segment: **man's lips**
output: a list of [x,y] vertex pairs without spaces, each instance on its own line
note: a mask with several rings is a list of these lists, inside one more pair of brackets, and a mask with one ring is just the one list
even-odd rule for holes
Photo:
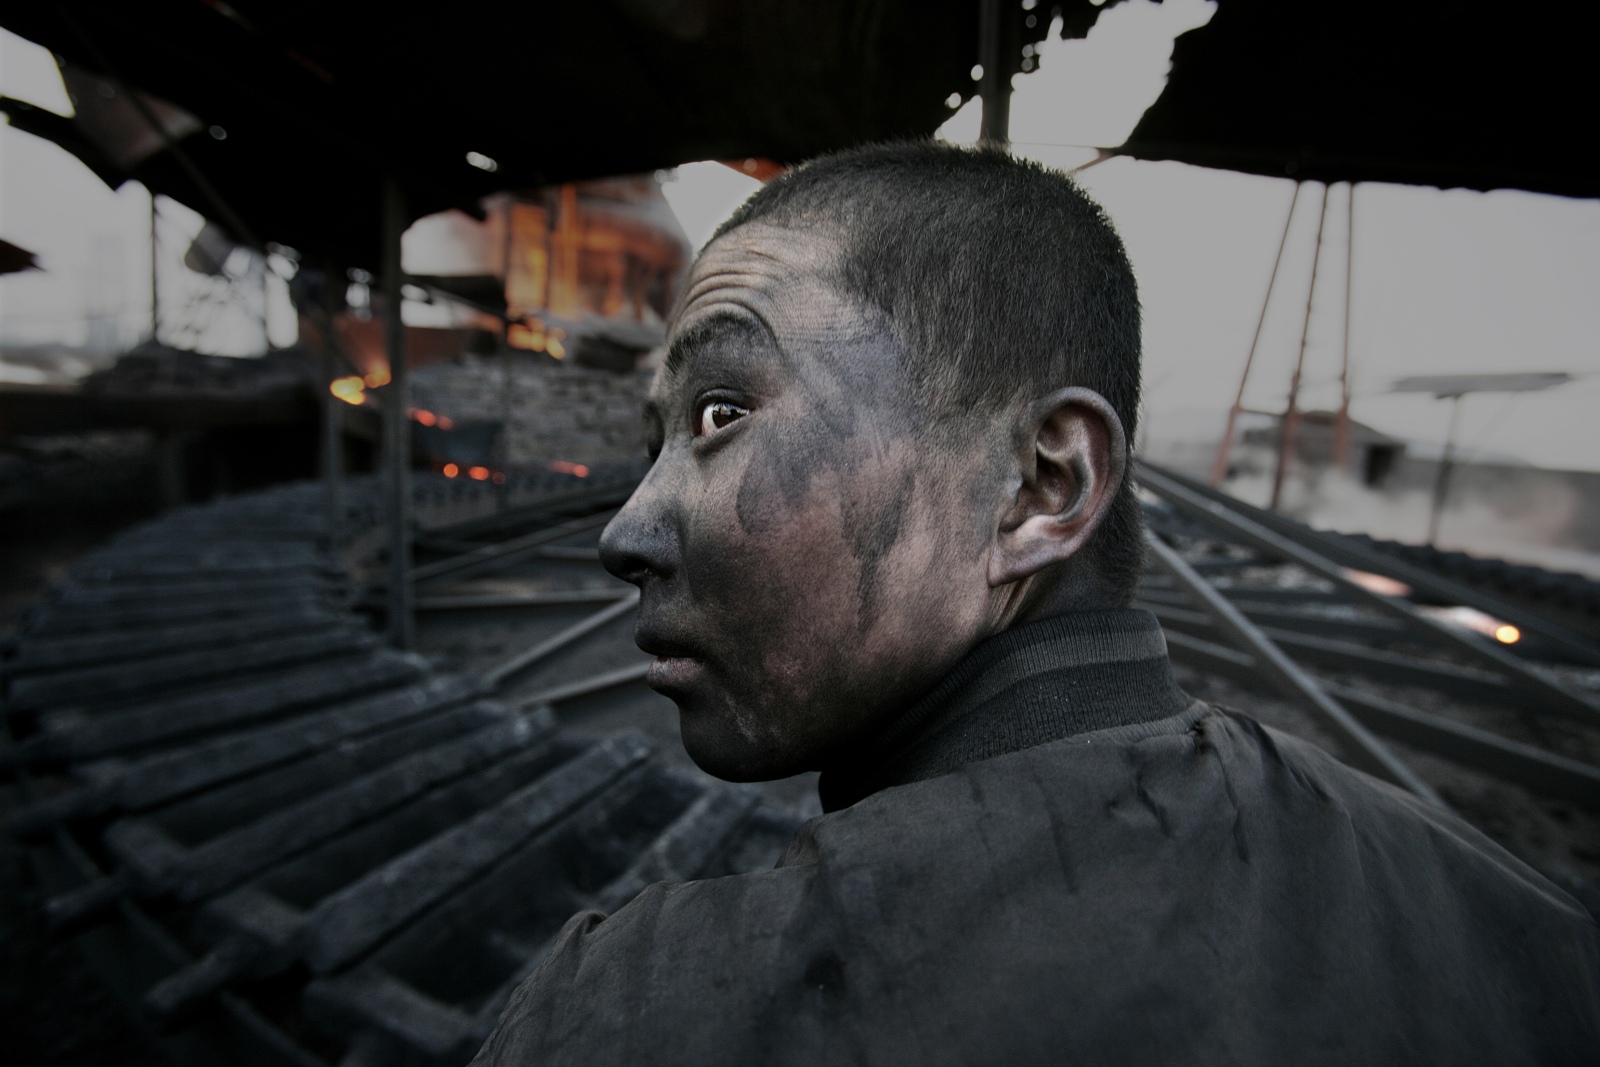
[[638,627],[635,633],[635,643],[639,648],[647,653],[660,658],[673,659],[679,658],[692,659],[700,658],[693,647],[688,643],[655,630]]
[[704,665],[700,660],[689,657],[665,657],[659,656],[650,664],[645,677],[646,684],[659,692],[668,693],[684,690],[693,684],[704,673]]
[[646,675],[646,684],[659,691],[670,691],[688,686],[704,671],[704,661],[688,644],[655,631],[641,630],[635,634],[636,644],[644,651],[656,657]]

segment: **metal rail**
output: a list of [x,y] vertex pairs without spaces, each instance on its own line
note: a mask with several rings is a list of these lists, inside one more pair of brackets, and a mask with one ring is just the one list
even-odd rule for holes
[[1314,714],[1338,738],[1352,764],[1435,805],[1446,806],[1434,790],[1398,758],[1269,639],[1152,531],[1146,531],[1146,543],[1151,554],[1182,588],[1202,604],[1215,620],[1218,628],[1253,658],[1256,668],[1282,693]]
[[[1324,682],[1322,687],[1368,729],[1387,738],[1525,788],[1538,794],[1591,807],[1600,807],[1600,769],[1514,741],[1345,686]],[[1263,681],[1254,657],[1235,648],[1183,632],[1167,631],[1167,643],[1173,660],[1209,674],[1220,675],[1253,687]]]
[[594,613],[483,673],[484,680],[492,687],[501,687],[511,678],[525,671],[540,661],[615,620],[635,610],[639,602],[639,590],[633,589],[612,604]]
[[1219,490],[1140,460],[1136,465],[1137,475],[1153,474],[1200,497],[1239,514],[1342,565],[1383,575],[1404,583],[1439,602],[1469,606],[1517,626],[1526,634],[1535,634],[1561,650],[1574,662],[1600,666],[1600,644],[1535,612],[1501,600],[1474,587],[1382,553],[1335,534],[1322,532],[1240,501]]
[[610,521],[611,512],[571,519],[552,528],[535,531],[497,544],[482,546],[456,556],[413,568],[410,575],[413,585],[433,584],[447,578],[459,580],[481,571],[506,567],[538,554],[541,548],[563,538],[602,526]]
[[1538,709],[1592,724],[1600,724],[1600,705],[1475,635],[1465,634],[1419,613],[1409,602],[1372,591],[1348,577],[1341,566],[1312,550],[1245,517],[1222,503],[1208,498],[1142,463],[1138,468],[1139,483],[1183,509],[1240,540],[1278,556],[1332,582],[1355,599],[1378,608],[1416,629],[1517,680],[1542,698]]
[[429,539],[468,541],[512,530],[546,525],[575,511],[582,513],[618,508],[633,494],[635,483],[630,481],[624,484],[590,487],[546,495],[539,500],[484,516],[452,523],[425,527],[424,532]]

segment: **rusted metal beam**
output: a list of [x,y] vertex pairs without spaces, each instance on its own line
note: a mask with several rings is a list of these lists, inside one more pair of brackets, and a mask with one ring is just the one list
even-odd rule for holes
[[541,690],[522,699],[519,706],[527,708],[545,704],[555,704],[641,681],[645,678],[654,660],[647,660],[642,662],[572,682],[557,685]]
[[426,528],[426,535],[432,539],[469,541],[496,535],[509,530],[525,530],[530,527],[547,525],[551,522],[620,507],[633,493],[634,482],[621,485],[607,485],[588,487],[544,496],[535,502],[506,509],[491,515]]
[[197,734],[256,722],[299,709],[413,682],[425,673],[428,665],[421,658],[380,649],[361,658],[297,668],[245,685],[229,684],[183,696],[163,698],[92,716],[69,710],[46,712],[39,717],[39,732],[22,746],[32,758],[86,759]]
[[[1343,703],[1367,728],[1399,742],[1524,787],[1546,796],[1600,808],[1600,770],[1575,761],[1345,686],[1323,682],[1325,689]],[[1241,651],[1180,632],[1166,632],[1173,660],[1205,672],[1218,674],[1251,686],[1263,682],[1253,657]]]
[[1312,550],[1183,485],[1141,463],[1137,474],[1142,485],[1191,513],[1205,519],[1234,537],[1296,564],[1332,582],[1358,602],[1369,604],[1473,658],[1488,667],[1511,677],[1540,697],[1539,710],[1593,724],[1600,723],[1600,703],[1545,675],[1479,636],[1462,632],[1417,612],[1408,601],[1372,591],[1349,577],[1341,566]]
[[536,531],[498,544],[483,546],[458,556],[413,568],[410,579],[417,585],[436,583],[447,578],[457,580],[485,571],[507,567],[537,555],[540,549],[558,540],[603,526],[610,520],[610,512],[569,520],[553,527]]
[[283,612],[271,612],[236,619],[81,636],[31,639],[22,645],[16,658],[6,665],[7,674],[37,673],[109,663],[180,650],[194,651],[249,642],[290,633],[310,631],[348,623],[348,615],[324,609],[302,609]]
[[1293,520],[1253,507],[1218,490],[1142,461],[1137,464],[1137,475],[1154,474],[1173,485],[1189,490],[1197,499],[1213,502],[1321,555],[1337,564],[1384,575],[1405,584],[1440,603],[1469,606],[1547,640],[1574,662],[1600,666],[1600,644],[1535,612],[1501,600],[1474,587],[1382,553],[1338,535],[1315,530]]
[[639,602],[639,591],[633,589],[614,603],[594,613],[488,670],[482,674],[487,684],[497,688],[542,660],[600,628],[636,610]]
[[442,676],[412,686],[296,716],[261,727],[232,732],[136,759],[109,759],[80,764],[73,772],[84,784],[80,788],[13,810],[7,821],[14,835],[32,837],[63,821],[115,812],[141,811],[226,782],[286,764],[475,698],[484,691],[480,683],[462,677]]
[[1324,690],[1239,611],[1199,575],[1152,531],[1145,531],[1148,551],[1185,591],[1201,603],[1232,642],[1250,655],[1265,681],[1311,713],[1340,740],[1348,759],[1356,766],[1410,792],[1436,806],[1445,807],[1435,791]]
[[278,636],[238,646],[182,651],[108,664],[24,675],[11,680],[8,699],[11,710],[29,710],[70,705],[91,707],[125,702],[156,690],[172,690],[222,678],[240,680],[256,672],[337,657],[374,648],[376,641],[370,633],[353,628],[341,621],[285,636]]
[[587,588],[572,590],[551,590],[526,593],[444,594],[419,597],[415,605],[418,612],[434,612],[487,609],[530,609],[579,604],[610,603],[628,598],[633,591],[625,588]]
[[[1391,683],[1421,686],[1462,698],[1523,710],[1539,707],[1537,698],[1503,675],[1371,647],[1349,641],[1297,632],[1277,627],[1262,626],[1263,634],[1297,659],[1325,669],[1350,673]],[[1212,623],[1209,614],[1163,605],[1148,605],[1169,630],[1185,631],[1204,637],[1212,635]]]

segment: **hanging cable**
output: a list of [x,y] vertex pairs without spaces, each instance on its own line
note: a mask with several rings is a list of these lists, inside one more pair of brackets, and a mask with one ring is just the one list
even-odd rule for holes
[[1229,411],[1225,428],[1211,469],[1209,481],[1212,486],[1218,486],[1226,477],[1229,455],[1246,387],[1260,339],[1286,245],[1302,184],[1296,182],[1260,313],[1241,377],[1235,400]]
[[1269,510],[1277,512],[1288,464],[1294,449],[1299,416],[1298,398],[1301,387],[1323,237],[1327,215],[1328,199],[1328,187],[1324,185],[1301,340],[1297,361],[1291,382],[1285,411],[1280,422],[1279,446]]

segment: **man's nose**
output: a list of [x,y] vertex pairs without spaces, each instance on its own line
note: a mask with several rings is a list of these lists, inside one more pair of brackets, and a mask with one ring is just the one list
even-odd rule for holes
[[613,575],[625,581],[638,585],[650,577],[661,578],[670,577],[676,568],[678,546],[674,525],[671,520],[672,506],[656,479],[648,476],[607,526],[600,539],[599,552],[602,565]]

